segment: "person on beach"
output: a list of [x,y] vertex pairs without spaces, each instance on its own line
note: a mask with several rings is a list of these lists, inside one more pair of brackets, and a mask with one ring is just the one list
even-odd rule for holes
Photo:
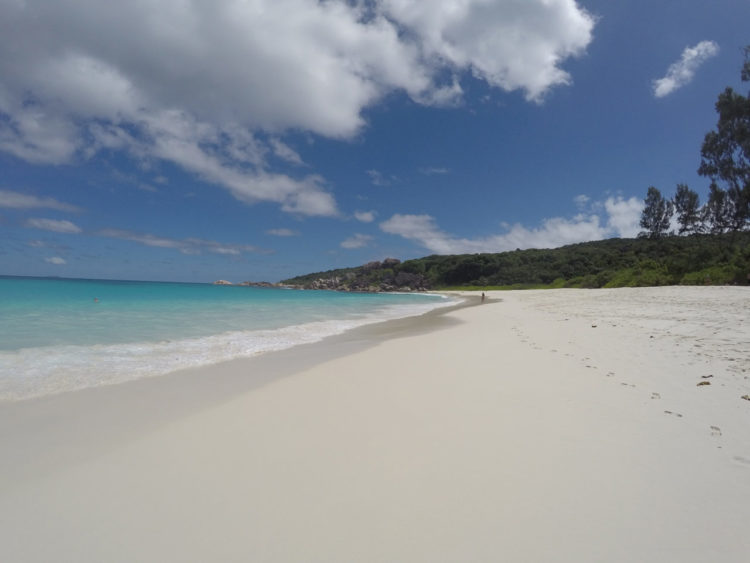
[[482,292],[481,297],[481,302],[484,302],[485,300],[485,294],[486,293]]

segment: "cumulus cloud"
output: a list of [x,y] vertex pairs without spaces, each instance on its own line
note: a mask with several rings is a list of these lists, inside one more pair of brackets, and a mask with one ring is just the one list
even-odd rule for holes
[[23,209],[43,208],[69,212],[78,212],[82,210],[77,206],[61,202],[49,197],[40,197],[8,190],[0,190],[0,207],[8,208]]
[[664,77],[653,81],[653,89],[654,95],[658,98],[664,97],[690,83],[693,79],[696,71],[704,62],[718,54],[719,50],[718,44],[713,41],[702,41],[695,46],[685,48],[680,59],[669,67],[667,73]]
[[334,139],[352,138],[365,127],[364,111],[392,92],[403,91],[419,104],[452,104],[462,95],[461,80],[470,74],[503,91],[522,91],[527,99],[538,101],[554,86],[568,84],[571,77],[560,67],[567,58],[581,54],[592,39],[594,20],[575,0],[474,0],[425,2],[414,0],[330,1],[288,0],[161,2],[129,2],[113,4],[96,0],[59,0],[55,2],[0,2],[0,150],[32,163],[59,164],[94,157],[100,150],[123,151],[139,159],[163,159],[226,189],[242,202],[274,202],[287,212],[310,215],[337,215],[336,203],[324,180],[315,176],[292,176],[275,171],[267,158],[270,154],[295,165],[303,162],[300,155],[281,140],[286,131],[304,131]]
[[341,242],[340,247],[347,249],[356,249],[364,247],[368,245],[373,238],[372,236],[361,234],[355,234],[355,235]]
[[637,236],[640,231],[640,219],[644,204],[642,199],[632,197],[626,200],[621,197],[609,198],[604,202],[604,207],[608,217],[607,225],[610,232],[619,237],[624,238],[632,238]]
[[376,213],[373,211],[355,211],[354,215],[357,220],[361,222],[368,223],[372,223],[375,219]]
[[47,262],[56,265],[63,265],[67,263],[67,261],[61,257],[48,257],[44,259]]
[[323,179],[319,176],[312,175],[299,179],[266,170],[262,165],[262,152],[251,135],[232,126],[223,130],[209,124],[196,122],[186,113],[169,110],[144,118],[142,125],[146,128],[151,141],[150,145],[137,141],[130,142],[130,148],[143,155],[149,154],[176,163],[206,180],[220,185],[229,190],[236,199],[250,204],[264,201],[278,203],[284,211],[304,215],[333,216],[339,214],[333,196],[325,188]]
[[401,236],[417,243],[434,253],[441,254],[488,253],[530,248],[552,248],[585,241],[599,240],[613,236],[630,237],[637,235],[642,202],[634,197],[627,200],[620,197],[615,198],[611,197],[606,200],[602,207],[607,215],[605,219],[594,213],[577,215],[571,218],[555,218],[545,219],[539,227],[529,228],[520,224],[504,225],[505,233],[479,238],[459,238],[443,231],[431,215],[419,215],[397,214],[380,224],[380,229],[387,233]]
[[73,223],[67,220],[58,220],[43,218],[28,218],[25,223],[26,227],[50,231],[59,233],[74,234],[82,233],[82,229]]
[[480,0],[429,2],[418,0],[384,0],[382,4],[386,14],[416,35],[419,47],[424,56],[435,61],[445,61],[458,69],[467,69],[477,78],[506,91],[523,90],[528,100],[539,101],[552,86],[570,83],[571,77],[558,66],[565,58],[581,54],[592,39],[594,18],[572,0],[530,0],[522,2],[507,0],[491,2]]
[[94,233],[98,236],[135,242],[147,246],[161,248],[175,249],[184,254],[192,255],[207,252],[224,255],[239,255],[245,253],[266,253],[266,251],[250,245],[227,244],[214,241],[195,238],[179,239],[158,236],[151,234],[118,229],[104,229]]

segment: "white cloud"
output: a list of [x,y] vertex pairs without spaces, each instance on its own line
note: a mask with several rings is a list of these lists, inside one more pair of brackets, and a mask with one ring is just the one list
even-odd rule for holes
[[251,245],[227,244],[214,241],[195,238],[177,239],[162,237],[147,233],[141,233],[118,229],[104,229],[94,233],[98,236],[130,241],[152,247],[175,249],[184,254],[192,255],[204,252],[226,255],[239,255],[245,253],[264,253],[268,252]]
[[380,228],[386,233],[398,235],[417,242],[432,251],[441,254],[452,254],[452,245],[456,242],[447,234],[440,230],[434,218],[428,215],[395,214],[389,219],[381,223]]
[[356,249],[364,247],[368,245],[373,238],[372,236],[361,234],[355,234],[355,235],[341,242],[340,247],[347,249]]
[[270,143],[275,155],[279,158],[297,166],[304,165],[304,163],[300,155],[285,143],[277,138],[271,138]]
[[136,233],[131,231],[116,229],[104,229],[95,233],[99,236],[133,241],[148,246],[164,248],[171,248],[180,249],[185,246],[185,242],[170,238],[160,237],[150,234]]
[[[143,120],[153,143],[150,150],[135,142],[132,147],[140,153],[149,153],[178,164],[208,181],[224,186],[237,199],[250,204],[263,201],[279,203],[284,211],[305,215],[333,216],[339,214],[333,196],[325,190],[323,179],[315,174],[301,179],[269,172],[259,165],[262,157],[254,139],[244,131],[233,128],[221,130],[209,124],[196,122],[188,115],[182,112],[166,111]],[[226,153],[231,153],[234,158],[230,163],[226,161]],[[254,169],[247,170],[248,165],[257,164]]]
[[26,227],[44,230],[61,233],[72,234],[77,234],[82,232],[81,228],[67,220],[58,220],[42,218],[28,218],[25,223]]
[[303,159],[281,140],[286,131],[305,131],[335,139],[352,138],[365,126],[363,112],[392,92],[402,91],[420,104],[452,104],[462,95],[461,80],[469,74],[505,91],[521,90],[529,100],[539,101],[550,88],[571,82],[561,65],[567,58],[581,54],[592,39],[594,19],[573,0],[436,0],[430,3],[413,0],[348,1],[283,0],[164,2],[127,2],[114,5],[96,0],[58,0],[54,2],[1,2],[0,12],[0,150],[33,163],[61,164],[95,156],[99,150],[126,151],[140,159],[163,159],[224,188],[243,202],[274,202],[290,213],[336,216],[336,203],[320,176],[295,177],[274,172],[267,158],[269,153],[296,165]]
[[610,231],[615,235],[622,238],[632,238],[637,236],[640,231],[640,219],[644,204],[643,200],[633,197],[626,200],[621,197],[612,198],[610,197],[603,203],[608,216],[608,220],[607,224]]
[[18,192],[6,190],[0,190],[0,207],[20,209],[45,208],[69,212],[78,212],[82,210],[77,206],[61,202],[49,197],[39,197]]
[[654,95],[658,98],[666,96],[678,89],[688,84],[692,81],[696,71],[704,62],[718,54],[719,50],[718,44],[713,41],[702,41],[693,47],[687,47],[683,52],[680,59],[669,67],[666,75],[662,78],[653,81],[653,89]]
[[372,223],[375,219],[376,213],[373,211],[355,211],[354,215],[357,220],[364,223]]
[[475,77],[507,91],[523,90],[528,100],[539,101],[551,87],[570,83],[571,77],[558,66],[566,58],[581,54],[591,40],[595,20],[573,0],[529,0],[522,2],[511,0],[494,1],[478,0],[427,2],[420,0],[383,0],[382,5],[386,14],[417,36],[419,47],[424,57],[433,60],[435,65],[447,63],[455,68],[470,71]]
[[411,215],[397,214],[380,224],[380,229],[387,233],[398,235],[417,243],[434,253],[441,254],[488,253],[530,248],[552,248],[585,241],[599,240],[613,236],[630,237],[637,235],[642,202],[635,197],[626,200],[620,197],[607,199],[602,206],[608,216],[604,219],[596,214],[579,214],[569,219],[558,217],[544,220],[539,227],[529,228],[519,224],[504,225],[505,233],[472,239],[456,237],[440,229],[433,217],[428,215]]
[[60,257],[48,257],[44,259],[44,260],[49,263],[57,265],[63,265],[67,263],[66,260]]
[[274,236],[283,237],[288,237],[297,236],[300,234],[297,232],[289,229],[283,228],[278,229],[271,229],[266,231],[266,234]]

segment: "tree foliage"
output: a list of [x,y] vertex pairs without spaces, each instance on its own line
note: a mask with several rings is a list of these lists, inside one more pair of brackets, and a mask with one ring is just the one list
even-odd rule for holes
[[716,183],[712,183],[709,192],[708,200],[702,211],[702,219],[709,232],[715,234],[722,233],[729,229],[730,220],[729,219],[729,211],[728,200],[726,191],[720,188]]
[[665,199],[657,188],[652,186],[648,188],[647,196],[644,201],[644,207],[640,221],[640,226],[644,229],[639,236],[645,236],[649,238],[659,238],[663,236],[668,232],[670,224],[670,220],[673,213],[673,205],[671,201]]
[[[746,228],[750,222],[750,98],[734,91],[732,88],[727,88],[719,96],[715,106],[719,117],[716,129],[706,134],[701,150],[701,164],[697,173],[711,179],[717,190],[725,191],[722,213],[726,224],[724,228],[732,230],[741,230]],[[745,60],[741,73],[742,81],[750,81],[750,45],[745,50]]]
[[679,225],[678,234],[693,234],[702,230],[701,219],[701,215],[698,194],[692,190],[685,184],[678,184],[673,201],[675,211]]

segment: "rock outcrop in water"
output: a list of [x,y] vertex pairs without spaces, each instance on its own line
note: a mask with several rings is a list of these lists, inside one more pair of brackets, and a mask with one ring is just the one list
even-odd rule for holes
[[242,286],[253,287],[263,287],[268,288],[279,287],[283,287],[283,285],[264,281],[258,282],[248,281],[244,281],[236,285]]

